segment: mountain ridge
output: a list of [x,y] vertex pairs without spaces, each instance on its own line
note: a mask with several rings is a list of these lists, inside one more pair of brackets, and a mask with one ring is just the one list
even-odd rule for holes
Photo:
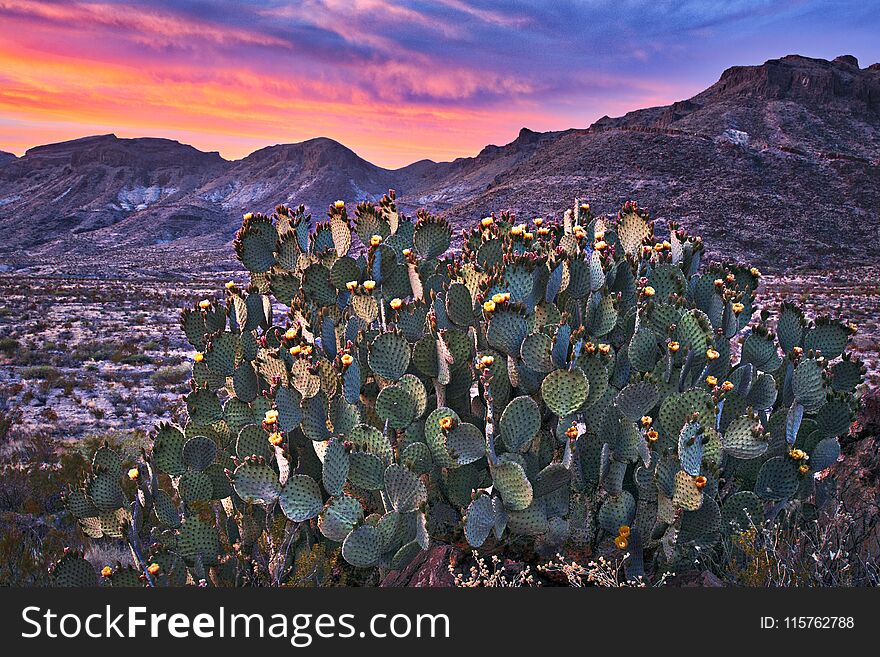
[[[877,219],[873,208],[880,206],[880,65],[861,69],[853,56],[842,56],[831,61],[791,55],[757,65],[731,67],[700,94],[668,105],[637,110],[616,118],[603,117],[586,128],[542,133],[523,128],[510,144],[485,146],[477,155],[440,163],[423,159],[393,170],[376,166],[333,139],[320,137],[296,143],[270,145],[236,161],[162,138],[119,139],[113,135],[99,135],[36,147],[0,167],[0,225],[9,237],[0,248],[0,267],[57,273],[60,263],[80,269],[88,262],[123,260],[122,269],[185,270],[192,257],[176,257],[174,246],[185,244],[202,255],[203,270],[235,264],[220,254],[248,210],[270,211],[277,203],[305,203],[317,220],[335,199],[376,201],[389,187],[397,189],[401,206],[407,213],[424,206],[461,224],[494,209],[508,208],[526,216],[557,214],[576,197],[589,199],[600,212],[614,212],[621,202],[633,197],[653,210],[660,226],[675,218],[708,239],[730,239],[736,229],[771,225],[777,241],[768,250],[748,235],[732,243],[730,256],[752,259],[772,267],[819,266],[837,250],[845,261],[860,262],[876,255]],[[798,243],[811,245],[804,256],[787,255]],[[120,238],[136,257],[119,259]],[[850,235],[843,245],[835,244],[836,234]],[[17,220],[26,212],[32,221]]]

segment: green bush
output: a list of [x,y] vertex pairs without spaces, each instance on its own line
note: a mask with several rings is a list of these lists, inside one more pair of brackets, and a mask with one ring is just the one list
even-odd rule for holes
[[[855,410],[864,367],[845,352],[854,327],[836,319],[807,322],[799,308],[783,304],[771,329],[770,313],[757,307],[758,270],[732,263],[701,264],[704,244],[673,224],[668,239],[656,239],[647,212],[628,202],[613,220],[592,215],[588,206],[576,204],[559,223],[518,224],[509,214],[484,218],[452,253],[449,223],[420,210],[414,222],[398,212],[393,191],[377,205],[362,203],[352,219],[341,201],[330,208],[328,221],[313,225],[303,207],[246,215],[234,247],[250,278],[242,285],[229,282],[222,297],[205,299],[182,313],[182,329],[195,351],[185,425],[161,424],[145,457],[129,464],[108,446],[97,450],[86,487],[70,491],[67,504],[88,536],[125,538],[136,557],[133,567],[106,571],[110,584],[179,585],[188,579],[222,585],[283,584],[316,542],[338,549],[353,573],[400,569],[434,541],[519,556],[575,549],[628,552],[627,577],[658,575],[701,561],[736,533],[784,518],[786,523],[812,522],[827,491],[814,475],[834,463]],[[53,573],[57,584],[94,584],[94,573],[73,553]]]

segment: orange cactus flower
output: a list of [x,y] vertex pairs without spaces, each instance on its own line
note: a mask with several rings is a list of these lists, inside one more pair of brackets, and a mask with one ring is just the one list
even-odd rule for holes
[[631,530],[630,526],[626,525],[619,526],[618,536],[622,537],[625,539],[629,538],[631,534]]
[[617,548],[621,550],[625,550],[628,545],[628,540],[622,536],[618,536],[614,539],[614,543]]
[[453,424],[453,419],[450,417],[443,417],[438,420],[439,427],[443,430],[448,430],[452,428]]
[[148,566],[147,571],[150,575],[155,575],[160,572],[161,568],[158,563],[152,563]]

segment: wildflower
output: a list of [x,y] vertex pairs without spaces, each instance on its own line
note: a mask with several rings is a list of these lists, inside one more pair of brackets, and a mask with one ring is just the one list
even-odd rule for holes
[[283,435],[279,432],[274,432],[269,434],[268,441],[271,445],[276,446],[280,445],[283,441]]
[[452,428],[453,422],[452,418],[447,416],[448,417],[443,417],[439,419],[438,423],[441,430],[448,430]]
[[647,427],[651,426],[653,419],[649,416],[646,415],[641,418],[641,422],[642,426]]
[[109,565],[102,568],[101,573],[102,577],[107,578],[108,578],[112,575],[113,571],[113,570]]
[[648,297],[652,297],[654,296],[656,292],[654,288],[650,286],[646,286],[644,289],[644,294]]
[[496,305],[494,301],[490,300],[486,301],[483,305],[483,310],[488,313],[490,313],[494,311],[496,307]]
[[657,441],[659,438],[659,432],[655,429],[651,429],[647,431],[646,436],[647,441],[652,443]]
[[363,284],[364,289],[369,292],[372,292],[376,285],[376,282],[373,280],[366,280]]
[[734,389],[734,385],[731,381],[727,380],[725,380],[722,384],[721,386],[722,390],[728,392]]
[[199,363],[203,361],[204,359],[204,354],[201,352],[196,352],[193,359],[195,363]]
[[134,481],[138,479],[139,475],[139,471],[137,467],[129,469],[127,474],[130,480]]
[[352,356],[351,355],[346,353],[347,354],[343,354],[341,358],[341,362],[344,367],[348,367],[352,364],[354,360]]
[[737,302],[732,305],[732,309],[735,315],[738,315],[742,313],[745,307],[744,304]]
[[618,536],[614,538],[614,543],[617,548],[621,550],[625,550],[628,546],[628,542],[626,538],[622,536]]
[[610,352],[611,348],[609,344],[604,343],[600,343],[598,346],[599,351],[604,355],[608,355]]
[[710,360],[715,360],[719,358],[719,352],[713,348],[709,348],[706,353],[707,359]]
[[390,301],[390,306],[392,309],[397,310],[401,308],[403,304],[403,300],[399,298],[395,298]]
[[382,241],[382,237],[379,235],[373,235],[370,239],[370,245],[373,247],[377,247]]
[[699,475],[694,478],[694,484],[696,488],[700,490],[706,487],[708,481],[706,477],[702,475]]
[[679,342],[675,341],[671,341],[668,345],[668,349],[671,353],[675,353],[680,350],[680,346]]
[[161,569],[161,567],[156,563],[152,563],[147,567],[147,572],[151,575],[156,575]]
[[717,385],[718,381],[717,382],[717,377],[710,375],[706,377],[706,383],[711,387],[713,387]]
[[482,227],[487,228],[493,224],[494,220],[490,217],[486,217],[481,220],[481,223]]
[[336,209],[340,209],[344,208],[345,204],[343,200],[339,200],[335,201],[334,206]]
[[290,355],[293,356],[297,356],[301,353],[303,349],[301,345],[293,345],[289,350]]
[[622,537],[625,539],[629,538],[631,534],[631,530],[630,526],[626,525],[620,525],[618,532],[618,536]]
[[211,304],[210,300],[204,299],[199,302],[199,308],[203,310],[210,308]]

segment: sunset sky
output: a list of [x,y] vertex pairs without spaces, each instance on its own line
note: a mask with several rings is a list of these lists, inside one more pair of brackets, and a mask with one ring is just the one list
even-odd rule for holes
[[794,53],[827,58],[846,53],[857,55],[863,67],[880,60],[880,14],[876,2],[619,0],[530,2],[519,0],[316,0],[248,2],[182,0],[59,2],[39,0],[0,0],[0,148],[20,155],[30,146],[100,133],[169,137],[235,159],[264,146],[326,136],[340,141],[376,164],[394,168],[422,158],[445,160],[478,152],[486,143],[509,143],[523,125],[539,131],[587,126],[597,118],[688,97],[714,82],[724,68]]

